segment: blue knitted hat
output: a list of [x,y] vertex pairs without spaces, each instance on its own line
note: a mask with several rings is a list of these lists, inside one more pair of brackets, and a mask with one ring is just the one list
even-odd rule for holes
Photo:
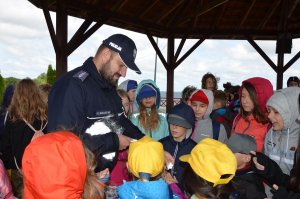
[[140,101],[143,99],[151,97],[157,96],[157,92],[155,88],[150,84],[144,84],[139,91],[138,95],[137,96],[137,100]]

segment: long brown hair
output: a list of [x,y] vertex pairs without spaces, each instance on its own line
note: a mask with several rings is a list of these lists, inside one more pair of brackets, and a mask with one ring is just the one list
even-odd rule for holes
[[23,118],[29,122],[29,123],[33,123],[36,119],[43,121],[47,121],[47,106],[42,97],[40,90],[36,84],[31,79],[27,78],[19,81],[16,86],[13,94],[11,103],[8,110],[9,112],[10,118],[11,118],[13,122],[17,120],[22,120]]
[[[256,121],[259,123],[265,124],[269,122],[267,115],[265,114],[264,113],[258,102],[257,95],[254,87],[251,83],[247,82],[246,81],[243,85],[243,89],[244,87],[248,92],[251,100],[252,100],[254,107],[252,113]],[[244,120],[248,121],[248,117],[249,113],[245,111],[241,104],[241,116]]]
[[145,130],[145,131],[149,132],[153,130],[156,130],[159,126],[159,115],[157,111],[156,104],[154,104],[151,108],[151,110],[149,114],[148,115],[147,108],[141,103],[140,102],[139,113],[140,113],[137,118],[138,118],[138,120],[141,125]]
[[[230,181],[229,183],[223,185],[223,184],[218,185],[214,187],[213,188],[213,183],[210,182],[202,178],[195,173],[189,164],[187,164],[184,171],[183,176],[184,184],[184,188],[187,194],[191,196],[194,194],[196,194],[202,197],[210,199],[212,198],[217,199],[229,199],[231,194],[233,190],[233,187]],[[224,175],[223,177],[229,177]]]
[[104,197],[104,191],[105,185],[99,181],[95,172],[96,165],[96,161],[95,156],[83,143],[84,152],[85,152],[87,171],[86,178],[84,186],[83,199],[103,199]]

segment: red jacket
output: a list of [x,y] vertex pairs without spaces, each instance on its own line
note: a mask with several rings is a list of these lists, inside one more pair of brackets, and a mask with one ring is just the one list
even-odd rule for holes
[[[257,151],[261,152],[263,148],[266,133],[267,133],[270,127],[269,123],[265,124],[259,123],[255,120],[252,113],[248,118],[249,122],[244,120],[241,116],[242,115],[238,114],[235,119],[233,123],[233,126],[232,133],[241,133],[251,135],[255,138],[257,145]],[[239,91],[240,101],[241,99],[241,92],[246,82],[250,83],[255,89],[256,93],[256,97],[260,107],[265,114],[267,114],[266,101],[274,94],[273,87],[270,81],[264,78],[259,77],[255,77],[246,80],[242,82],[242,85]]]

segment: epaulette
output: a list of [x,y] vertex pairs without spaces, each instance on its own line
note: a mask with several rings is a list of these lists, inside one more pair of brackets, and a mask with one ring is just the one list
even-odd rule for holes
[[90,74],[85,71],[82,70],[80,71],[74,75],[72,76],[75,78],[77,78],[81,80],[83,82],[88,76]]

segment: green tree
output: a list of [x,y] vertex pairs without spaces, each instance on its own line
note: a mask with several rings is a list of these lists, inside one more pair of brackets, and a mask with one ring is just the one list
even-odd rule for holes
[[35,79],[33,80],[37,83],[36,84],[40,85],[38,84],[43,84],[47,82],[47,80],[46,73],[42,73]]
[[46,74],[47,78],[47,83],[51,85],[53,85],[56,80],[56,70],[53,69],[51,63],[49,66],[48,64],[47,76]]
[[15,85],[17,81],[18,81],[20,80],[14,77],[7,77],[9,78],[5,78],[5,86],[10,85],[10,84]]
[[0,72],[0,102],[2,105],[3,96],[5,89],[5,81]]

